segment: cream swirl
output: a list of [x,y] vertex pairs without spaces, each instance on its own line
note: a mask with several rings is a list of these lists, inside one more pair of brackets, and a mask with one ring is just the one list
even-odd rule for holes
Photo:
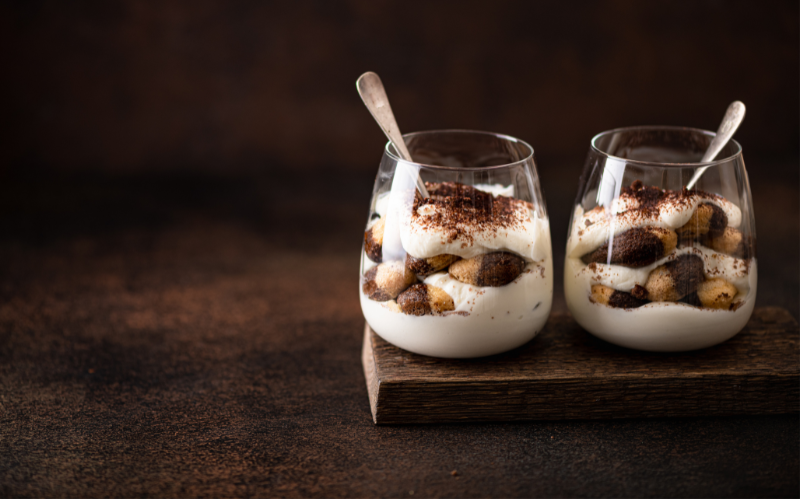
[[636,196],[636,191],[625,188],[618,198],[614,200],[608,208],[599,206],[585,213],[580,205],[576,206],[573,216],[572,230],[567,244],[567,256],[572,257],[579,257],[599,247],[613,237],[631,229],[647,226],[657,227],[674,230],[683,226],[688,222],[699,204],[708,203],[718,206],[725,214],[728,220],[728,227],[740,227],[742,220],[741,210],[731,202],[717,195],[698,191],[684,191],[680,192],[670,191],[662,192],[656,188],[643,188],[647,190],[656,190],[661,193],[650,193],[660,198],[644,203],[641,196]]
[[[384,244],[384,251],[390,246],[398,246],[392,242],[393,233],[397,232],[403,251],[417,258],[427,258],[443,254],[451,254],[466,258],[497,251],[508,251],[518,254],[528,262],[539,262],[551,256],[549,221],[539,216],[530,203],[502,194],[513,194],[513,186],[489,185],[467,186],[444,183],[432,186],[432,197],[425,200],[415,199],[413,190],[391,194],[397,198],[379,197],[375,209],[378,214],[387,217],[387,240]],[[453,206],[451,200],[467,200],[463,206]]]

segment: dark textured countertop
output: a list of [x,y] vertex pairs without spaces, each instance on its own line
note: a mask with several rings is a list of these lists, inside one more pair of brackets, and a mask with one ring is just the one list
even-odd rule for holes
[[[357,298],[358,253],[372,179],[319,174],[311,184],[298,174],[280,177],[228,180],[195,178],[24,178],[2,183],[0,258],[0,496],[289,496],[408,497],[659,496],[798,496],[800,492],[800,422],[796,416],[546,422],[502,424],[377,427],[372,423],[360,356],[363,322]],[[797,189],[774,184],[754,184],[760,259],[759,305],[778,305],[798,314]],[[551,217],[556,265],[556,309],[563,309],[560,269],[573,183],[545,183]],[[303,186],[290,197],[280,185]]]

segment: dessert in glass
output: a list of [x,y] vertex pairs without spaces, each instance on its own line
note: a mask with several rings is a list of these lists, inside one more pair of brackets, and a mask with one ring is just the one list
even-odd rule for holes
[[[698,163],[715,134],[704,130],[675,127],[633,127],[606,131],[593,138],[574,207],[566,251],[564,284],[567,304],[578,324],[596,336],[620,346],[649,351],[688,351],[712,346],[733,337],[746,325],[756,300],[757,268],[755,253],[755,231],[751,192],[740,145],[732,139],[712,162]],[[701,167],[708,167],[693,186],[686,187]]]
[[[414,162],[402,161],[390,143],[386,146],[375,183],[361,257],[360,302],[365,319],[374,332],[392,344],[418,354],[449,358],[471,358],[501,353],[529,342],[543,327],[551,309],[553,285],[552,254],[548,220],[534,162],[534,151],[528,144],[509,136],[476,131],[445,130],[404,134],[405,141]],[[423,181],[428,195],[424,197],[416,187],[417,176]]]

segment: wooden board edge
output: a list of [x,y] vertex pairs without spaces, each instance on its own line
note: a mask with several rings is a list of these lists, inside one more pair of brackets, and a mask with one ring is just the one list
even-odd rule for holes
[[[592,420],[654,418],[719,417],[741,415],[775,415],[800,413],[800,387],[795,376],[762,377],[758,380],[735,377],[725,377],[707,389],[700,379],[683,381],[684,389],[719,391],[718,387],[723,386],[733,396],[721,402],[708,398],[709,404],[704,404],[702,394],[696,394],[693,399],[697,404],[687,406],[669,404],[676,398],[641,380],[630,380],[639,387],[628,387],[611,399],[600,396],[598,412],[586,405],[586,396],[579,393],[572,397],[561,383],[532,387],[534,393],[528,393],[524,384],[479,384],[479,391],[464,391],[462,384],[452,384],[452,391],[462,393],[456,400],[441,396],[446,384],[396,384],[389,382],[382,384],[384,402],[408,399],[408,394],[413,393],[418,403],[413,411],[393,404],[384,405],[376,420],[378,425],[502,422]],[[747,394],[734,395],[744,388],[751,394],[770,394],[769,400],[748,399]],[[652,389],[666,397],[663,401],[652,400]],[[611,413],[603,409],[609,405],[619,405]],[[560,401],[551,401],[551,397],[560,393]],[[599,385],[594,393],[603,394]],[[539,402],[528,400],[533,395]]]
[[[442,384],[435,380],[395,380],[391,377],[382,379],[376,357],[377,335],[365,324],[362,360],[373,419],[375,425],[419,425],[444,423],[546,421],[647,418],[676,418],[711,416],[796,414],[800,412],[800,388],[797,369],[788,372],[761,374],[752,379],[752,374],[728,373],[713,374],[712,379],[724,375],[717,383],[721,382],[732,387],[749,387],[763,394],[771,394],[770,406],[758,408],[742,401],[737,404],[725,403],[708,408],[627,408],[627,411],[608,414],[589,412],[576,415],[574,402],[569,402],[562,410],[570,414],[555,415],[551,412],[540,412],[527,405],[520,405],[511,394],[518,392],[518,396],[528,391],[519,387],[502,397],[502,404],[510,407],[497,413],[497,404],[490,404],[492,411],[487,411],[486,404],[504,390],[500,387],[482,387],[495,394],[489,395],[484,393],[477,405],[469,406],[467,414],[458,414],[455,408],[468,403],[469,396],[463,400],[459,399],[452,407],[439,409],[438,415],[420,414],[418,409],[411,413],[396,405],[395,399],[409,400],[409,393],[404,394],[410,388],[416,397],[422,396],[442,404],[441,394],[435,394]],[[768,308],[764,310],[758,310],[761,329],[771,330],[777,327],[797,331],[797,321],[783,308]],[[494,380],[508,390],[510,385],[527,384],[525,380]],[[452,385],[457,392],[459,385],[470,381],[454,380],[443,385]],[[638,377],[633,381],[628,381],[623,377],[615,383],[645,382]],[[570,379],[548,381],[549,383],[570,384]],[[660,384],[659,378],[648,379],[647,384]],[[693,384],[699,382],[692,377],[685,384]],[[697,378],[710,383],[706,376]],[[734,378],[747,377],[734,383]],[[408,382],[412,382],[414,388],[408,387]],[[639,396],[650,399],[650,395]],[[767,384],[756,389],[759,384]]]
[[372,414],[374,423],[378,423],[377,413],[378,391],[380,383],[377,373],[377,366],[375,361],[372,347],[371,332],[369,325],[365,323],[364,335],[362,349],[362,366],[364,372],[370,406],[370,410]]

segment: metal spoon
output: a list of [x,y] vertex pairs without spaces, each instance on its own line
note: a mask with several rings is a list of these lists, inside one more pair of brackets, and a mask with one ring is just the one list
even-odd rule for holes
[[[381,80],[375,72],[366,72],[359,77],[356,83],[357,89],[364,103],[402,159],[409,162],[414,162],[405,144],[394,116],[387,96]],[[421,178],[417,175],[415,180],[416,186],[423,198],[430,197]]]
[[[744,119],[745,113],[745,105],[740,101],[734,101],[728,107],[715,136],[701,160],[701,163],[711,162],[719,153],[732,137]],[[698,169],[687,185],[687,189],[691,189],[709,166],[705,166]]]

